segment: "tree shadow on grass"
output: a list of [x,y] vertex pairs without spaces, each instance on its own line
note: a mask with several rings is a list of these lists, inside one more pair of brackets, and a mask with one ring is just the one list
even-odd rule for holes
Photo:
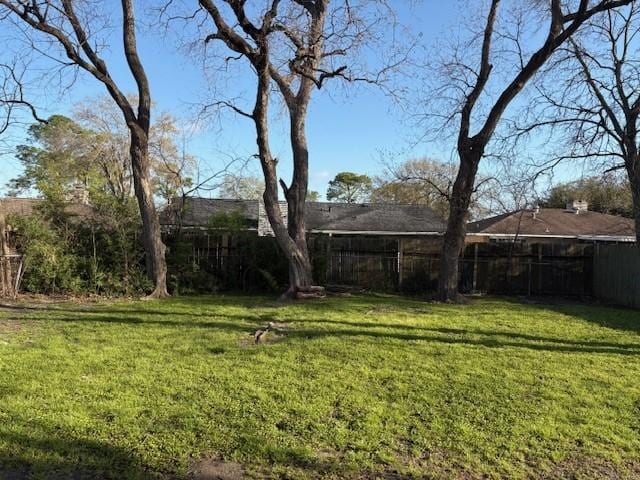
[[636,310],[594,305],[577,304],[575,305],[550,305],[546,308],[565,315],[568,315],[582,319],[599,326],[617,330],[623,330],[640,334],[640,311]]
[[[235,321],[185,321],[164,319],[158,320],[146,319],[133,316],[128,317],[105,315],[93,315],[89,318],[70,318],[65,316],[49,319],[57,322],[118,324],[143,327],[148,326],[187,329],[192,328],[215,330],[248,334],[268,322],[279,322],[288,328],[275,332],[284,336],[283,341],[295,339],[305,339],[310,340],[325,337],[364,337],[395,340],[420,341],[456,345],[479,346],[490,348],[518,348],[554,352],[593,353],[631,355],[640,355],[640,343],[605,342],[598,340],[579,340],[539,336],[507,331],[429,327],[421,327],[401,324],[365,323],[319,319],[288,320],[275,317],[263,316],[249,320],[243,317]],[[302,324],[316,324],[317,328],[298,328]],[[345,328],[326,328],[327,324],[340,326]],[[38,318],[26,318],[33,321],[42,320]]]
[[599,303],[592,301],[581,301],[576,299],[561,297],[537,297],[529,299],[518,297],[497,297],[503,302],[517,306],[539,310],[545,310],[587,321],[594,324],[607,328],[632,332],[640,333],[640,310]]
[[8,319],[18,321],[28,321],[32,322],[45,321],[84,324],[99,323],[117,325],[142,326],[164,327],[171,328],[178,327],[187,329],[190,328],[197,328],[217,330],[232,331],[248,333],[262,324],[262,319],[248,318],[238,316],[236,321],[230,321],[218,320],[218,318],[234,318],[231,316],[215,317],[210,321],[192,321],[188,320],[160,319],[147,318],[140,316],[129,315],[125,316],[102,312],[91,312],[85,316],[71,317],[67,314],[76,312],[57,311],[56,314],[44,317],[26,315]]
[[[291,326],[285,333],[289,339],[312,339],[337,336],[364,337],[413,341],[422,341],[454,345],[477,346],[491,348],[518,348],[553,352],[640,355],[640,343],[626,343],[584,339],[578,340],[522,334],[518,332],[434,327],[422,327],[410,325],[354,322],[316,319],[317,320],[298,320],[284,323]],[[295,324],[316,323],[319,328],[298,328]],[[344,326],[344,328],[325,328],[325,324]]]
[[332,324],[343,326],[370,329],[380,328],[401,331],[413,332],[413,335],[407,335],[413,339],[418,339],[421,337],[416,332],[436,333],[445,335],[460,336],[477,336],[497,339],[498,340],[513,339],[555,344],[568,345],[583,347],[613,348],[618,349],[638,350],[640,355],[640,341],[636,343],[610,342],[595,340],[577,340],[554,337],[541,336],[502,330],[470,329],[439,327],[425,327],[413,325],[409,325],[372,322],[361,322],[341,321],[329,319],[325,320],[297,320],[291,323],[306,323],[311,322],[315,323]]
[[[29,307],[29,310],[46,310],[48,316],[20,315],[18,319],[38,321],[45,320],[74,323],[98,323],[161,327],[198,328],[243,333],[249,333],[269,322],[276,322],[287,326],[283,334],[289,339],[311,339],[334,336],[368,337],[498,348],[520,348],[540,351],[640,355],[640,342],[635,343],[542,336],[511,331],[418,326],[387,322],[338,320],[329,318],[308,318],[292,319],[289,313],[283,316],[274,313],[248,314],[217,314],[213,312],[196,312],[176,310],[161,311],[144,309],[84,308],[67,308],[43,309]],[[514,304],[524,308],[551,310],[606,327],[640,332],[640,313],[634,311],[573,303],[549,304],[529,304],[513,299],[508,299]],[[313,308],[308,308],[308,303],[298,304],[311,312],[321,306],[313,301]],[[348,304],[352,307],[366,305],[365,298]],[[204,302],[200,300],[199,304],[219,304],[214,296]],[[403,310],[394,297],[388,306]],[[386,306],[385,299],[377,299],[377,306]],[[225,298],[224,303],[233,303],[229,298]],[[454,307],[447,306],[448,313]],[[327,328],[328,324],[337,328]]]
[[[0,431],[0,478],[4,480],[65,480],[70,479],[77,480],[110,479],[137,480],[158,478],[157,472],[145,465],[130,452],[123,448],[86,438],[74,438],[66,432],[46,430],[39,436],[35,433],[29,435],[8,431]],[[43,431],[36,426],[36,431]]]
[[[411,308],[422,304],[414,300],[400,297],[382,298],[370,296],[358,296],[335,299],[330,298],[292,302],[280,302],[265,296],[213,296],[178,297],[161,301],[164,308],[157,308],[157,302],[150,302],[141,307],[139,303],[134,306],[120,303],[106,304],[99,303],[87,305],[69,302],[49,304],[0,303],[0,312],[41,312],[51,314],[60,313],[79,314],[77,313],[96,314],[172,316],[206,317],[227,316],[227,314],[218,310],[225,307],[239,307],[248,309],[245,318],[257,315],[251,310],[264,309],[269,311],[284,309],[288,307],[301,308],[310,312],[323,312],[329,309],[335,313],[353,313],[354,309],[369,309],[382,306],[387,306],[399,309],[404,307]],[[206,311],[193,311],[194,308]]]
[[[509,340],[509,334],[503,334],[481,338],[459,338],[450,336],[406,333],[397,333],[342,329],[338,330],[311,330],[299,329],[290,331],[288,337],[294,337],[315,338],[325,336],[343,336],[384,338],[446,344],[452,345],[475,346],[500,349],[505,348],[515,348],[553,352],[582,353],[640,355],[640,346],[628,344],[604,344],[600,342],[580,341],[566,341],[555,339],[547,339],[541,338],[536,341],[515,341]],[[473,331],[468,331],[468,335],[475,335]]]

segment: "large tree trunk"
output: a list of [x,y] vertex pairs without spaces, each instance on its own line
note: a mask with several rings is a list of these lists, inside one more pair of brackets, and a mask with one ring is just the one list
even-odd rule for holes
[[633,214],[635,225],[636,246],[640,247],[640,159],[636,157],[635,159],[628,162],[627,171],[632,193],[633,209]]
[[6,225],[6,218],[3,211],[0,215],[0,252],[2,255],[2,261],[0,264],[1,273],[0,274],[2,285],[2,296],[6,296],[13,297],[17,294],[13,280],[11,260],[10,256],[11,252],[8,243],[8,239]]
[[[264,55],[258,63],[258,84],[256,101],[252,117],[256,126],[258,152],[265,181],[265,189],[263,197],[266,212],[277,242],[285,256],[289,265],[289,287],[282,297],[295,298],[300,288],[311,286],[311,264],[308,254],[305,234],[304,215],[304,204],[306,196],[306,185],[307,169],[306,162],[302,171],[294,165],[294,180],[290,188],[285,188],[285,195],[288,205],[288,223],[285,225],[278,197],[278,181],[276,171],[277,160],[271,154],[269,142],[268,110],[270,79],[268,67],[268,49],[267,44],[263,45]],[[304,129],[304,122],[300,125]],[[301,143],[306,148],[307,144]]]
[[146,256],[147,274],[154,283],[155,288],[149,297],[154,298],[161,298],[169,296],[167,289],[166,276],[167,270],[165,256],[165,246],[162,241],[160,225],[153,199],[153,193],[150,176],[148,153],[148,140],[144,134],[132,133],[130,149],[134,182],[134,190],[138,203],[142,221],[142,237]]
[[296,254],[290,263],[289,272],[289,289],[288,294],[294,296],[301,287],[309,287],[313,284],[311,263],[308,251],[305,217],[305,208],[308,184],[308,168],[309,156],[307,143],[305,122],[306,106],[298,106],[290,109],[290,133],[293,158],[293,177],[291,185],[284,190],[288,206],[288,234],[296,244],[297,250]]
[[465,246],[466,224],[477,172],[481,154],[473,149],[459,149],[460,167],[452,191],[450,201],[450,209],[446,232],[444,236],[441,254],[438,290],[438,298],[442,301],[456,301],[458,294],[459,272],[459,260]]
[[295,298],[297,293],[300,289],[311,285],[312,281],[311,276],[311,266],[306,249],[306,242],[303,238],[304,251],[299,245],[290,235],[288,229],[284,222],[277,195],[277,183],[274,176],[270,176],[270,179],[265,183],[266,187],[263,199],[268,217],[277,242],[280,248],[286,257],[289,267],[289,287],[282,297],[291,298]]

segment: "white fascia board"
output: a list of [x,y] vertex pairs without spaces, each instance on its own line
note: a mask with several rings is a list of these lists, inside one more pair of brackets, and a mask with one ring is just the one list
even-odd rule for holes
[[334,235],[378,235],[382,236],[386,235],[399,236],[440,236],[444,234],[440,232],[408,232],[386,231],[362,231],[340,230],[327,230],[311,229],[309,233],[331,234]]
[[548,235],[540,234],[536,235],[524,234],[502,234],[480,233],[470,233],[466,236],[472,236],[487,237],[499,239],[506,238],[548,238],[571,239],[585,240],[602,241],[610,241],[631,242],[635,242],[635,237],[629,236],[598,235]]

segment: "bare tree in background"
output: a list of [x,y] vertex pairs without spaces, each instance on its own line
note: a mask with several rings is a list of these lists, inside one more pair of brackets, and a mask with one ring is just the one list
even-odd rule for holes
[[[537,50],[529,52],[521,40],[528,25],[519,17],[509,24],[511,29],[504,32],[496,32],[501,0],[491,0],[482,30],[478,37],[480,45],[480,61],[476,64],[466,58],[466,51],[457,51],[443,69],[452,81],[445,87],[442,95],[457,101],[455,113],[447,119],[457,119],[457,151],[459,159],[459,168],[451,191],[449,217],[443,243],[438,291],[438,297],[444,301],[456,301],[458,291],[459,257],[464,247],[468,214],[479,166],[487,148],[507,108],[532,78],[560,47],[586,22],[596,14],[629,4],[631,0],[602,0],[595,2],[584,0],[567,2],[552,0],[546,5],[539,4],[548,25],[543,43]],[[508,48],[496,48],[496,36],[502,42],[502,46],[509,44],[517,59],[510,63],[502,62],[500,71],[494,68],[493,62],[503,56]],[[492,89],[489,82],[493,77],[502,84],[496,89]],[[532,38],[539,36],[539,32],[534,32]]]
[[[446,220],[449,213],[449,201],[456,173],[456,165],[425,157],[407,160],[399,163],[385,162],[383,172],[374,178],[374,187],[369,200],[373,203],[386,203],[426,205]],[[501,214],[514,209],[514,188],[523,189],[524,185],[507,165],[502,165],[500,174],[490,177],[480,176],[476,179],[476,183],[470,204],[470,219],[478,219],[491,214]]]
[[129,130],[124,121],[121,111],[108,95],[85,99],[75,105],[72,118],[85,128],[96,133],[98,137],[96,144],[99,150],[96,160],[107,184],[108,191],[122,202],[133,195],[133,183],[131,161],[128,147],[129,141]]
[[[112,76],[107,64],[98,52],[98,39],[92,37],[93,30],[91,22],[95,15],[95,5],[90,2],[81,2],[70,0],[48,0],[36,1],[14,0],[0,0],[0,13],[20,26],[29,28],[42,33],[52,46],[62,47],[66,60],[60,62],[73,65],[87,72],[103,84],[110,96],[120,109],[130,133],[130,152],[135,192],[139,207],[143,226],[142,236],[146,254],[147,272],[155,286],[150,298],[167,297],[165,247],[161,238],[160,224],[154,203],[149,161],[149,135],[151,111],[151,98],[148,80],[137,50],[136,23],[132,0],[121,0],[124,55],[130,71],[137,85],[137,100],[135,105],[131,103]],[[54,54],[49,47],[46,54],[50,59]],[[36,45],[38,40],[34,39],[31,44]]]
[[46,120],[39,117],[35,106],[27,98],[25,91],[25,80],[26,66],[22,65],[19,61],[15,59],[6,63],[0,63],[0,139],[10,129],[11,125],[20,121],[19,117],[26,112],[29,119],[33,119],[42,123],[46,123]]
[[442,218],[446,218],[448,214],[449,198],[455,172],[455,165],[424,157],[406,160],[400,163],[386,162],[382,173],[373,178],[374,185],[371,195],[371,203],[418,204],[425,205],[437,212]]
[[[313,91],[322,88],[329,79],[338,78],[349,81],[363,80],[376,84],[390,67],[373,79],[355,74],[343,60],[363,45],[371,24],[359,17],[361,4],[374,2],[356,2],[321,0],[271,0],[266,8],[256,14],[253,8],[248,8],[244,0],[200,0],[201,7],[205,9],[216,27],[215,32],[207,36],[207,42],[222,41],[226,47],[249,62],[257,78],[256,96],[252,111],[246,111],[231,103],[219,102],[218,106],[226,106],[254,121],[257,137],[258,155],[265,181],[264,204],[275,237],[289,264],[289,287],[285,295],[291,299],[319,289],[312,286],[312,270],[307,247],[305,220],[305,201],[307,197],[309,170],[309,154],[306,130],[308,110]],[[277,161],[272,152],[269,140],[269,107],[272,82],[281,94],[289,117],[290,141],[293,159],[293,173],[291,182],[287,185],[277,174]],[[288,219],[286,224],[278,200],[280,185],[287,203]]]
[[638,133],[640,112],[640,49],[638,45],[640,30],[640,2],[634,0],[627,6],[606,13],[588,22],[589,29],[569,41],[567,47],[562,49],[563,55],[549,67],[549,74],[542,80],[538,90],[541,94],[537,100],[547,106],[537,117],[524,119],[519,126],[520,132],[527,133],[540,130],[547,130],[550,136],[560,139],[560,153],[551,159],[555,163],[566,160],[590,162],[592,167],[602,168],[607,171],[624,170],[628,178],[633,202],[633,216],[636,228],[636,241],[640,246],[640,137]]
[[251,175],[233,174],[226,174],[223,179],[217,191],[218,197],[225,199],[237,199],[241,200],[252,199],[260,199],[264,190],[264,183],[262,179]]

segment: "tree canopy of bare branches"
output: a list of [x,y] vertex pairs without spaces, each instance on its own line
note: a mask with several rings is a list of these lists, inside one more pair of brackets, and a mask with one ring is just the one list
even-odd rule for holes
[[553,156],[557,161],[582,161],[590,163],[589,167],[606,171],[625,170],[631,188],[637,239],[640,243],[640,139],[638,135],[638,120],[640,116],[640,2],[634,0],[626,6],[613,10],[590,20],[585,31],[568,42],[555,62],[549,65],[547,75],[540,80],[537,91],[540,95],[535,100],[545,106],[543,110],[520,121],[517,132],[521,135],[544,132],[548,137],[559,139],[557,150]]
[[[452,113],[444,115],[446,121],[456,123],[456,148],[459,160],[459,167],[451,192],[449,217],[442,250],[438,294],[441,300],[449,301],[457,299],[459,256],[464,246],[466,224],[479,166],[506,110],[527,84],[540,70],[558,49],[564,45],[586,22],[603,12],[608,12],[628,4],[632,0],[607,0],[593,1],[585,0],[565,2],[558,0],[538,4],[541,25],[546,24],[541,46],[531,51],[524,48],[522,37],[526,32],[527,23],[522,15],[503,7],[500,0],[491,0],[484,16],[483,24],[475,37],[478,41],[469,45],[479,47],[479,61],[468,59],[468,48],[460,51],[445,63],[443,70],[453,82],[449,82],[440,93],[454,106]],[[510,19],[507,31],[498,28],[505,17],[500,15],[503,11]],[[501,79],[501,85],[494,89],[490,88],[491,80]],[[539,40],[540,32],[529,32],[532,41]],[[509,52],[514,59],[510,62],[499,62]]]
[[[250,109],[243,109],[233,102],[217,101],[217,106],[230,108],[238,114],[251,120],[255,126],[258,155],[265,183],[263,198],[266,211],[277,241],[289,263],[289,288],[285,296],[295,297],[298,291],[308,289],[312,284],[312,271],[307,246],[304,208],[307,195],[309,171],[309,153],[306,129],[308,110],[313,91],[322,88],[331,79],[377,83],[394,67],[389,66],[370,78],[364,75],[353,59],[349,59],[366,41],[371,32],[371,24],[379,21],[368,22],[360,16],[366,4],[384,3],[365,0],[354,2],[339,0],[271,0],[263,9],[240,0],[199,0],[200,7],[206,11],[215,28],[204,38],[207,43],[220,42],[234,54],[228,60],[242,58],[249,63],[256,77],[255,101]],[[269,111],[273,85],[279,93],[288,114],[293,168],[292,180],[288,183],[278,176],[277,160],[272,153],[269,139],[270,123]],[[287,222],[285,223],[279,202],[280,188],[287,203]]]
[[18,117],[25,112],[28,118],[44,123],[46,120],[40,117],[36,108],[32,102],[28,99],[25,90],[25,77],[26,66],[22,64],[16,58],[6,63],[0,63],[0,138],[8,131],[12,124],[20,121]]

